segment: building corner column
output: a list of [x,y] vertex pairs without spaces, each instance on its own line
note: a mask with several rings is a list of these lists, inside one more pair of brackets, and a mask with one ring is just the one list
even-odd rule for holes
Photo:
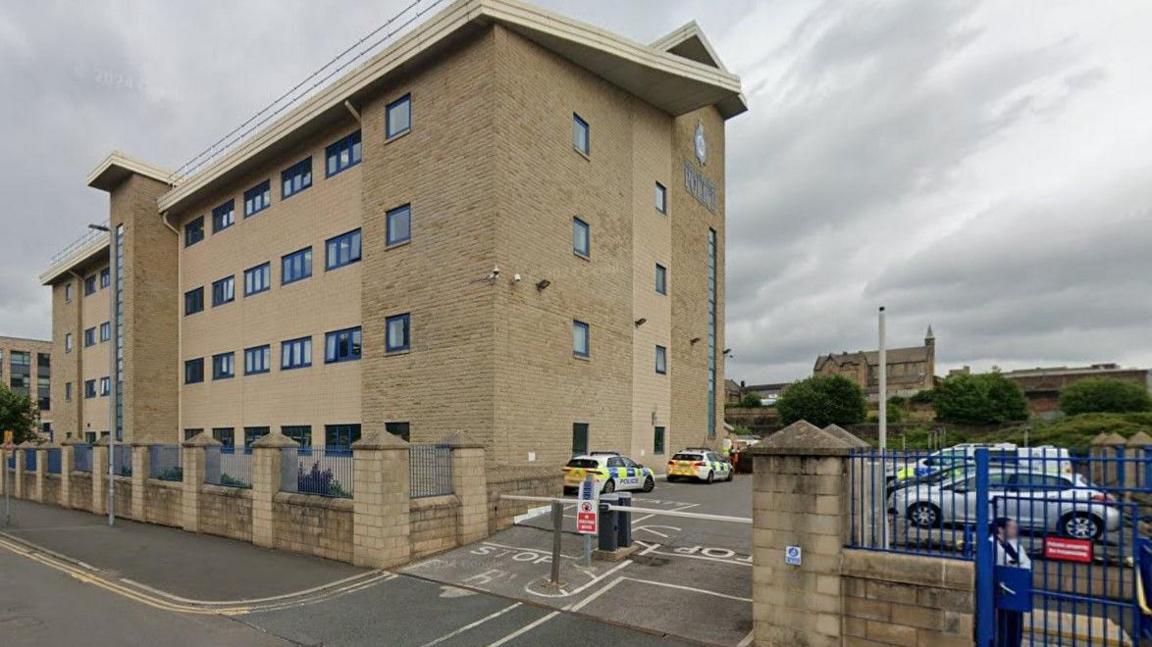
[[274,547],[274,496],[281,489],[283,457],[285,450],[297,450],[300,444],[276,430],[252,442],[252,510],[251,514],[252,544],[267,547]]
[[464,545],[484,538],[488,535],[487,488],[485,466],[486,455],[484,444],[464,441],[454,441],[450,443],[453,491],[459,500],[457,545]]
[[410,495],[409,444],[400,438],[383,430],[374,430],[352,445],[353,455],[353,561],[355,565],[373,568],[387,568],[406,563],[410,555]]

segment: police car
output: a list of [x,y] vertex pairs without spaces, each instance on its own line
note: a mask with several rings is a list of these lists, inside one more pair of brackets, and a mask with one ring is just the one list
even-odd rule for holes
[[674,454],[667,464],[667,481],[674,482],[683,479],[691,479],[711,483],[716,480],[732,481],[734,474],[734,470],[731,463],[721,458],[713,451],[707,448],[689,448]]
[[654,471],[614,452],[593,452],[589,454],[574,456],[563,469],[564,475],[564,494],[573,494],[577,492],[580,484],[589,473],[602,485],[601,493],[609,493],[619,490],[637,490],[650,493],[655,487]]

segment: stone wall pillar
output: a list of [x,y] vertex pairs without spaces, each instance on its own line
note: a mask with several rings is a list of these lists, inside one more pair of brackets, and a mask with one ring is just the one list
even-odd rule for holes
[[199,532],[200,509],[199,502],[205,475],[205,447],[218,447],[222,444],[206,432],[201,432],[189,440],[182,443],[181,461],[183,474],[182,503],[181,509],[182,527],[189,532]]
[[453,441],[451,445],[453,491],[460,502],[457,526],[458,530],[457,545],[463,545],[482,539],[488,535],[487,488],[485,465],[486,456],[483,444],[460,441]]
[[71,508],[72,504],[72,480],[71,476],[75,466],[74,455],[74,449],[75,445],[85,444],[83,441],[75,438],[69,437],[61,442],[61,462],[60,485],[60,496],[59,503],[61,507],[67,508]]
[[274,546],[274,518],[273,511],[274,495],[280,491],[283,449],[297,449],[300,445],[277,430],[260,438],[252,443],[251,471],[252,483],[252,543],[258,546],[269,547]]
[[404,440],[383,430],[374,430],[352,445],[354,466],[353,491],[353,564],[373,568],[386,568],[408,562],[410,552],[410,502],[409,445]]
[[132,488],[131,503],[131,515],[133,519],[142,522],[146,520],[145,506],[146,494],[146,482],[150,473],[150,443],[133,442],[131,453],[132,472],[131,481]]
[[25,454],[28,443],[26,442],[16,446],[15,453],[15,467],[13,485],[13,498],[23,498],[28,496],[28,493],[24,492],[24,488]]
[[44,482],[47,471],[47,465],[48,445],[38,445],[29,451],[36,452],[36,467],[33,490],[31,499],[38,502],[43,502],[44,498]]
[[96,514],[107,514],[107,496],[109,463],[111,459],[110,444],[110,436],[106,435],[98,439],[92,447],[91,460],[91,473],[92,493],[91,498],[92,512]]
[[[841,564],[844,543],[849,536],[847,459],[852,448],[862,445],[862,440],[845,438],[839,429],[823,430],[801,420],[780,431],[750,450],[754,461],[753,596],[754,633],[757,645],[839,646],[842,642],[842,620],[843,614]],[[785,557],[788,547],[800,548],[800,564],[788,564]]]

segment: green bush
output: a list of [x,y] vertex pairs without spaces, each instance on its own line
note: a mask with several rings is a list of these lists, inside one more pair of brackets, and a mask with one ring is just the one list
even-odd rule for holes
[[934,407],[938,421],[968,424],[999,424],[1028,419],[1027,404],[1020,386],[995,372],[975,375],[959,374],[948,377],[935,388]]
[[757,393],[747,393],[742,397],[741,404],[742,407],[753,408],[757,408],[762,406],[760,395]]
[[822,428],[830,424],[847,425],[863,422],[867,414],[865,395],[858,385],[844,377],[837,376],[815,376],[798,382],[789,387],[779,398],[776,405],[782,422],[787,425],[802,419]]
[[1152,399],[1146,387],[1132,382],[1106,378],[1089,378],[1069,385],[1062,390],[1060,396],[1060,409],[1069,416],[1087,413],[1120,413],[1152,411]]

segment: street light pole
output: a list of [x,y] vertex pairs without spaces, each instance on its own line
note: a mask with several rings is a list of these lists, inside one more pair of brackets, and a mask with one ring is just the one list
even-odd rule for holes
[[116,308],[116,297],[117,275],[115,259],[115,242],[111,228],[103,225],[89,224],[89,229],[108,233],[109,242],[109,274],[110,278],[109,291],[110,334],[109,367],[109,436],[107,468],[107,479],[108,483],[107,496],[108,526],[115,526],[115,494],[114,465],[116,434],[117,368],[117,354],[118,324]]
[[880,451],[887,450],[887,374],[885,306],[880,306],[879,311],[879,340],[878,361],[879,401],[878,416],[879,428],[878,433]]

